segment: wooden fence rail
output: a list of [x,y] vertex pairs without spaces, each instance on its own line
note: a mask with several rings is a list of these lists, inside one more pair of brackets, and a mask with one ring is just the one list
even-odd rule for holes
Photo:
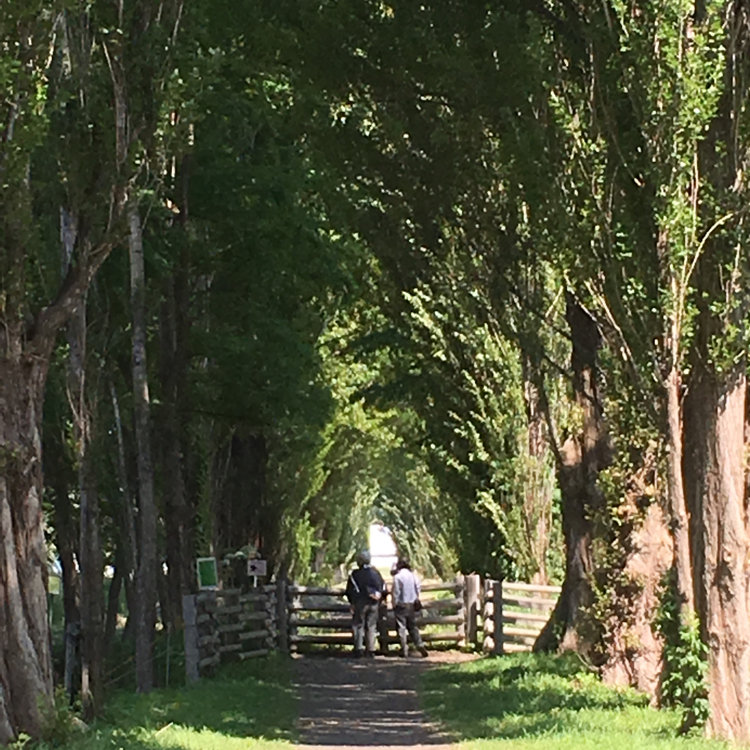
[[[287,588],[288,596],[289,649],[293,651],[317,645],[338,645],[350,647],[352,642],[351,614],[348,603],[344,601],[344,588],[312,587],[292,585]],[[423,639],[426,643],[465,643],[467,639],[466,626],[465,577],[459,576],[455,581],[428,583],[423,584],[421,599],[423,607],[420,623]],[[379,626],[380,645],[385,648],[397,642],[395,619],[392,609],[386,606],[382,608]]]
[[[247,589],[226,589],[205,591],[183,597],[186,670],[190,682],[213,671],[220,662],[229,659],[245,659],[263,655],[274,649],[293,652],[321,646],[352,647],[351,616],[343,588],[302,586],[279,580],[274,584]],[[477,575],[458,575],[454,581],[426,582],[422,585],[420,627],[424,641],[429,644],[453,644],[468,648],[478,647],[487,653],[499,654],[530,649],[553,609],[560,592],[560,587],[480,579]],[[387,606],[382,609],[379,627],[381,646],[398,643],[393,610]]]
[[560,586],[548,586],[514,582],[501,582],[487,579],[484,584],[483,629],[483,651],[490,653],[499,654],[531,650],[539,634],[548,620],[555,606],[561,590]]

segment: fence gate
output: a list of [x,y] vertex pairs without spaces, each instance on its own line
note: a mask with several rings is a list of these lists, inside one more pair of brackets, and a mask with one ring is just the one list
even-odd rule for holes
[[[291,585],[287,587],[287,604],[289,633],[288,640],[290,652],[318,645],[337,645],[350,647],[352,643],[351,617],[349,604],[344,600],[344,588],[314,587]],[[422,584],[420,598],[423,608],[420,620],[420,630],[425,643],[451,643],[463,645],[474,642],[476,630],[476,616],[480,586],[478,576],[459,576],[453,581]],[[389,605],[381,614],[379,626],[380,639],[389,645],[398,643],[394,614]]]
[[[263,655],[274,649],[295,652],[323,646],[352,647],[351,615],[341,587],[307,587],[280,580],[275,584],[247,589],[219,589],[183,596],[186,672],[190,681],[213,671],[220,662],[230,659],[245,659]],[[423,608],[419,625],[424,641],[429,644],[450,644],[496,654],[530,650],[552,611],[560,592],[560,587],[481,579],[473,574],[450,581],[423,583],[421,598]],[[381,639],[390,645],[398,642],[392,608],[388,607],[382,611],[380,623]]]
[[561,591],[561,587],[530,584],[518,582],[502,582],[494,580],[484,580],[483,628],[483,650],[489,653],[500,654],[531,650],[536,639],[551,615]]

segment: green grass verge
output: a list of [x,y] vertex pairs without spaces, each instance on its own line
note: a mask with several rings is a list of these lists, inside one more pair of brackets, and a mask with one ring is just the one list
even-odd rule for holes
[[277,655],[272,656],[222,668],[216,677],[203,680],[191,686],[172,689],[160,689],[146,695],[121,692],[110,699],[102,716],[85,732],[66,732],[64,727],[57,726],[58,742],[33,746],[36,748],[63,747],[69,750],[189,750],[286,750],[292,747],[297,709],[295,696],[291,684],[289,660]]
[[422,697],[425,709],[455,735],[461,750],[682,750],[715,750],[728,747],[723,743],[709,741],[701,737],[678,737],[679,717],[674,711],[650,709],[647,697],[632,690],[618,690],[606,686],[574,657],[519,654],[445,666],[428,672],[422,677]]

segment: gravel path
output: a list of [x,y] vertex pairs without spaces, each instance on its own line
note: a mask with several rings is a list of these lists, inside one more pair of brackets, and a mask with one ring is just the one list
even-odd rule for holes
[[349,657],[299,657],[295,659],[295,680],[300,700],[299,732],[300,740],[298,748],[302,750],[328,750],[350,748],[423,748],[427,750],[447,750],[452,747],[450,737],[438,726],[430,722],[420,708],[416,690],[419,674],[438,663],[472,657],[454,652],[433,653],[427,658],[376,657],[372,659],[356,659]]

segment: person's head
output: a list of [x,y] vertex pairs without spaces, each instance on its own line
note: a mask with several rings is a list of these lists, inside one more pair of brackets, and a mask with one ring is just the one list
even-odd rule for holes
[[356,560],[357,564],[361,567],[365,565],[369,565],[371,561],[371,556],[369,550],[361,550],[357,555]]
[[410,564],[406,558],[399,558],[396,564],[397,571],[398,570],[406,569],[411,570]]

